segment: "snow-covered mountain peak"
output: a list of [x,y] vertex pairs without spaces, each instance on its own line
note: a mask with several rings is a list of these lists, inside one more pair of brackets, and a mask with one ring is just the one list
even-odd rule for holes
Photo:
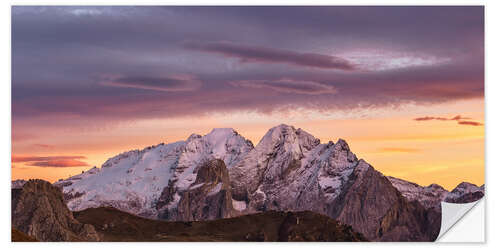
[[456,188],[452,190],[452,192],[461,191],[476,191],[480,189],[477,185],[467,182],[461,182]]
[[446,189],[441,186],[437,184],[434,183],[429,185],[425,188],[432,190],[443,191],[449,192]]
[[259,151],[264,153],[267,152],[274,152],[276,148],[280,148],[288,152],[295,154],[301,154],[305,151],[308,151],[320,144],[320,140],[305,131],[301,129],[296,129],[292,126],[282,124],[268,130],[268,131],[260,141],[256,148]]
[[232,128],[213,128],[210,133],[209,133],[205,136],[210,136],[215,137],[220,136],[225,137],[233,135],[237,135],[239,133]]
[[190,142],[190,141],[201,138],[202,136],[198,134],[194,133],[190,135],[186,140],[186,142]]
[[203,136],[195,135],[191,135],[188,139],[186,145],[186,150],[188,153],[186,156],[190,162],[194,159],[198,162],[203,159],[207,160],[214,159],[218,159],[223,160],[228,168],[232,167],[243,156],[253,149],[253,144],[249,140],[238,134],[233,128],[215,128],[209,133]]
[[419,201],[424,207],[428,208],[432,208],[439,209],[440,203],[446,196],[449,192],[437,184],[432,184],[425,187],[419,185],[415,183],[404,180],[397,178],[388,176],[387,177],[394,187],[399,190],[404,197],[411,201]]
[[450,192],[447,195],[445,199],[446,202],[463,202],[476,199],[478,197],[484,195],[484,184],[480,187],[474,184],[467,182],[462,182]]
[[339,138],[335,144],[335,149],[338,151],[350,151],[349,145],[347,143],[344,139]]
[[472,202],[478,200],[483,197],[485,192],[483,184],[481,187],[479,187],[473,184],[466,182],[462,182],[462,183],[457,186],[457,187],[447,194],[444,200],[445,202],[456,203],[465,203]]

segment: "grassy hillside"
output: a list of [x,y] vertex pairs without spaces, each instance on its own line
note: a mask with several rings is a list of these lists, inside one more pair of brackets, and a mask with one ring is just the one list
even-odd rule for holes
[[113,208],[92,208],[78,212],[74,212],[74,217],[81,222],[93,225],[99,234],[102,241],[366,241],[362,235],[353,231],[351,227],[344,225],[329,217],[306,211],[302,212],[277,212],[273,211],[219,220],[190,222],[173,222],[150,220],[126,213]]

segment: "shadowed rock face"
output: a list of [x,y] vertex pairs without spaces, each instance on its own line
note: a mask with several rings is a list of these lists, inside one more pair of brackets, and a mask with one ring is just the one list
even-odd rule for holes
[[12,212],[11,216],[12,222],[12,227],[40,241],[98,241],[99,238],[93,226],[87,224],[83,224],[74,219],[72,214],[64,203],[62,191],[48,182],[40,180],[30,180],[20,189],[12,189]]
[[353,226],[354,230],[359,232],[369,239],[379,241],[432,241],[437,237],[440,227],[440,213],[427,214],[428,211],[418,202],[411,203],[405,198],[400,193],[397,189],[393,187],[389,180],[371,166],[362,160],[361,160],[350,178],[350,182],[346,185],[345,190],[336,201],[328,205],[328,215],[342,222]]
[[216,159],[205,162],[200,165],[197,174],[195,182],[186,190],[181,193],[179,203],[176,209],[165,213],[164,219],[188,221],[209,220],[231,217],[233,213],[233,209],[231,195],[231,190],[228,172],[224,161]]

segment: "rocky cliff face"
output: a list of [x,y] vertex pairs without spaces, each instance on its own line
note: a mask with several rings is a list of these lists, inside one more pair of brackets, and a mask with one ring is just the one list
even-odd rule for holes
[[[171,220],[190,221],[209,220],[232,217],[233,211],[231,191],[228,172],[225,164],[223,160],[214,159],[201,164],[197,172],[196,180],[185,190],[180,192],[178,205],[176,207],[168,206],[169,202],[165,202],[165,207],[157,207],[161,211],[159,217],[163,219]],[[166,192],[171,192],[172,186],[168,186]],[[160,203],[164,200],[160,199]]]
[[45,181],[39,180],[30,180],[24,184],[21,189],[12,189],[12,227],[40,241],[98,241],[99,238],[93,226],[87,224],[83,224],[74,219],[73,215],[66,206],[63,199],[63,195],[60,189]]
[[439,232],[440,223],[434,224],[426,215],[425,208],[417,202],[411,203],[401,195],[399,191],[393,187],[388,179],[379,172],[373,169],[373,167],[361,160],[355,170],[347,187],[345,192],[340,196],[338,200],[330,204],[331,209],[329,215],[345,223],[352,225],[354,229],[362,233],[369,239],[380,241],[431,241],[435,239]]

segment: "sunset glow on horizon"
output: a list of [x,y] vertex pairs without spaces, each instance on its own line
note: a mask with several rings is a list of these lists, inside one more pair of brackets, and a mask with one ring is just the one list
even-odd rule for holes
[[215,128],[231,127],[256,145],[269,129],[280,124],[287,124],[304,130],[326,143],[341,138],[347,141],[352,152],[386,175],[401,178],[422,185],[436,183],[450,190],[463,181],[484,185],[484,125],[484,16],[482,7],[288,7],[212,7],[12,7],[12,179],[41,178],[52,182],[77,174],[94,166],[100,167],[107,159],[120,153],[162,143],[185,140],[193,133],[205,135]]

